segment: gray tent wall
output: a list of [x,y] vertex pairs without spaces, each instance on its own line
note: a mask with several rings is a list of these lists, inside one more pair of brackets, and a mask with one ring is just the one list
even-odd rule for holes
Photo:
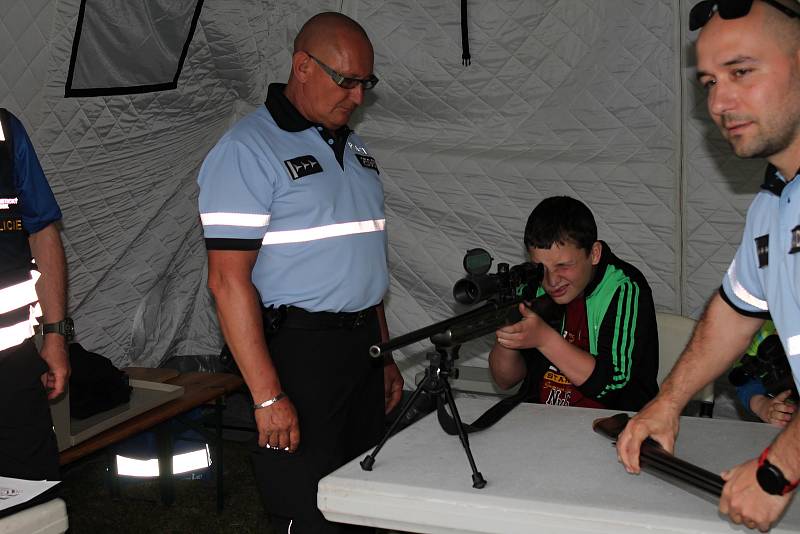
[[[522,232],[528,213],[541,198],[556,194],[574,195],[590,204],[600,224],[600,233],[618,254],[642,268],[653,287],[658,308],[695,317],[718,285],[739,241],[746,209],[764,163],[736,161],[708,120],[702,96],[693,80],[690,34],[683,28],[690,2],[674,0],[513,0],[469,3],[471,67],[461,66],[460,15],[458,0],[306,1],[206,0],[176,91],[136,95],[68,99],[62,98],[80,0],[1,0],[0,38],[5,42],[0,80],[0,103],[19,115],[28,127],[64,214],[64,237],[70,268],[70,306],[82,344],[111,358],[118,365],[157,365],[172,356],[216,353],[221,342],[205,280],[205,253],[196,207],[196,173],[205,154],[230,124],[262,102],[268,81],[284,81],[289,69],[291,39],[307,16],[322,10],[339,10],[359,20],[369,31],[376,48],[376,72],[381,81],[353,122],[377,158],[386,190],[391,286],[386,305],[391,331],[397,335],[453,315],[452,285],[462,274],[461,260],[468,247],[485,246],[498,261],[523,262]],[[404,365],[407,380],[414,372],[414,357]],[[420,343],[403,351],[407,356],[424,348]],[[480,353],[480,343],[466,353]]]
[[290,55],[288,44],[301,23],[316,11],[340,9],[339,2],[314,2],[206,1],[176,90],[136,95],[65,99],[63,95],[80,0],[3,0],[4,15],[1,33],[5,38],[2,103],[24,119],[64,214],[63,235],[69,266],[69,308],[78,329],[78,341],[89,349],[110,357],[115,364],[156,366],[171,356],[218,353],[221,341],[210,296],[205,287],[206,271],[205,252],[196,204],[196,174],[206,153],[236,118],[263,102],[267,80],[286,77]]

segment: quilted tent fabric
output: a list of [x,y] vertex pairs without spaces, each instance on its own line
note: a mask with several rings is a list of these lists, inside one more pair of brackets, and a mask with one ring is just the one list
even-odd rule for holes
[[[80,1],[65,0],[57,2],[17,2],[2,24],[9,34],[21,27],[28,29],[10,36],[22,56],[34,53],[26,49],[28,34],[42,37],[30,47],[50,56],[44,66],[36,63],[39,86],[32,82],[19,89],[18,101],[37,86],[36,102],[26,107],[8,96],[3,103],[15,111],[21,107],[54,192],[64,212],[63,235],[69,266],[69,309],[78,329],[78,341],[109,358],[117,365],[156,366],[173,355],[219,353],[221,341],[210,296],[205,286],[205,252],[196,204],[196,175],[204,156],[231,122],[246,110],[260,104],[269,73],[289,62],[288,38],[313,12],[340,7],[333,2],[286,3],[238,2],[210,2],[205,5],[181,77],[179,90],[136,95],[67,99],[62,96]],[[15,80],[8,68],[3,79]],[[27,68],[27,60],[16,61]]]
[[522,238],[526,218],[537,202],[547,196],[567,193],[589,203],[599,223],[599,233],[618,253],[637,264],[652,283],[657,302],[666,309],[678,308],[677,230],[677,196],[679,111],[674,2],[510,1],[474,4],[470,12],[472,65],[461,66],[457,2],[407,2],[401,0],[359,3],[353,14],[377,35],[377,65],[386,83],[366,112],[361,128],[386,171],[392,276],[392,290],[389,301],[390,321],[411,330],[454,313],[451,293],[453,281],[464,274],[461,263],[465,250],[479,245],[491,251],[496,259],[514,264],[526,259]]
[[[745,212],[764,162],[735,160],[707,117],[702,95],[693,80],[692,35],[684,28],[690,0],[505,0],[469,3],[471,66],[462,66],[459,0],[206,0],[176,90],[147,94],[65,99],[63,93],[80,0],[2,0],[0,102],[20,116],[28,127],[64,214],[63,233],[69,264],[69,307],[83,345],[121,365],[156,366],[172,356],[217,353],[221,344],[212,301],[205,286],[205,252],[196,207],[196,173],[205,154],[231,123],[263,102],[267,83],[287,79],[293,35],[311,14],[324,10],[342,11],[364,24],[375,45],[378,84],[352,123],[376,155],[386,190],[391,284],[386,307],[391,333],[404,333],[464,311],[452,302],[452,284],[463,275],[461,260],[467,248],[484,247],[498,260],[514,264],[526,259],[521,235],[528,213],[541,198],[556,194],[572,194],[589,204],[598,219],[601,235],[622,258],[637,265],[651,281],[658,309],[696,317],[717,286],[739,240]],[[411,380],[427,344],[419,343],[398,351],[407,380]],[[463,358],[480,360],[489,340],[465,347]]]

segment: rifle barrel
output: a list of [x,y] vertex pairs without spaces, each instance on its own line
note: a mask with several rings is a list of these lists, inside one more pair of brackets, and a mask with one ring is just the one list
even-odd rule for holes
[[[491,301],[475,309],[456,316],[391,339],[376,345],[371,346],[369,350],[371,356],[377,358],[388,352],[428,338],[433,338],[437,334],[450,331],[451,327],[462,324],[485,324],[486,318],[497,314],[499,310],[511,307],[515,309],[522,299],[516,299],[513,301],[501,304]],[[490,328],[484,334],[494,330]],[[477,335],[468,339],[474,339]]]
[[[724,481],[720,476],[679,458],[667,452],[655,441],[651,438],[646,438],[640,447],[640,460],[642,468],[668,475],[680,481],[718,497],[721,495]],[[614,441],[618,440],[619,435],[625,428],[630,418],[624,412],[613,416],[596,419],[592,424],[594,431]]]

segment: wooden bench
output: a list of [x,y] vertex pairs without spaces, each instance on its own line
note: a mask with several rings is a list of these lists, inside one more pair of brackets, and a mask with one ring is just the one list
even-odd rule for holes
[[[179,373],[168,369],[126,368],[125,370],[131,379],[165,383],[183,387],[183,393],[176,398],[115,425],[75,445],[61,451],[59,461],[62,466],[151,428],[156,432],[159,445],[159,474],[162,502],[168,505],[174,503],[174,483],[172,471],[172,438],[164,423],[176,418],[184,424],[201,433],[211,443],[217,487],[217,507],[221,512],[223,505],[223,468],[222,410],[224,396],[240,388],[243,384],[242,378],[234,374],[197,372]],[[181,419],[182,415],[195,408],[212,402],[215,406],[214,423],[215,429],[213,433],[190,421]]]

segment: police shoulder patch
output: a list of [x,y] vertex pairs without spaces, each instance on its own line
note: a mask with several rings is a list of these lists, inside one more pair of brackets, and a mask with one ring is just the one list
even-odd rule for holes
[[305,155],[293,159],[285,160],[284,163],[289,173],[290,177],[294,180],[323,171],[322,167],[314,156],[310,155]]
[[357,158],[363,167],[375,170],[379,175],[380,173],[375,158],[359,154],[355,154]]
[[800,224],[791,230],[791,247],[788,254],[794,254],[800,252]]
[[763,268],[768,265],[769,249],[769,236],[770,235],[766,234],[755,238],[756,251],[758,259],[759,268]]

